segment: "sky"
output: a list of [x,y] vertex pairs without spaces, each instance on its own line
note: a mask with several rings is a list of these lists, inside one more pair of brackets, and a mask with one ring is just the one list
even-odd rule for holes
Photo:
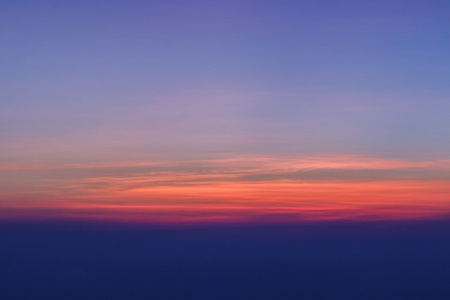
[[137,1],[78,1],[25,0],[0,2],[0,218],[35,218],[92,219],[149,222],[274,222],[341,219],[349,220],[447,218],[450,212],[450,29],[450,4],[446,1],[358,1],[354,0],[256,1]]

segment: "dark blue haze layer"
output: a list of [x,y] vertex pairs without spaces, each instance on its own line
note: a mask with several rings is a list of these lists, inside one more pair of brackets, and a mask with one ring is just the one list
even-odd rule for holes
[[4,222],[0,224],[0,299],[258,299],[450,299],[450,221],[435,221],[430,222],[380,222],[360,223],[342,222],[272,225],[236,225],[182,228],[119,224],[51,222]]

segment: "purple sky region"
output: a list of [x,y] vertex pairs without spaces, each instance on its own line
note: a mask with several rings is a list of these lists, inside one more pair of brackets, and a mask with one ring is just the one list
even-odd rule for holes
[[[89,152],[117,151],[128,157],[130,152],[165,151],[197,152],[348,153],[389,156],[446,157],[450,149],[449,86],[449,5],[442,1],[306,1],[71,1],[4,1],[0,6],[1,62],[1,118],[2,160],[55,158],[72,160]],[[77,153],[71,153],[73,148],[81,147]]]

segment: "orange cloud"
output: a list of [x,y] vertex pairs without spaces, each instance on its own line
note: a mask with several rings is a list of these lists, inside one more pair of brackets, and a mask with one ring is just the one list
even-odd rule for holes
[[163,222],[182,221],[291,220],[326,219],[426,218],[442,216],[450,213],[450,161],[414,161],[372,158],[357,156],[329,156],[314,157],[250,156],[230,156],[218,159],[182,161],[128,162],[54,165],[32,164],[0,165],[2,181],[0,185],[0,207],[10,215],[25,212],[51,216],[99,218]]

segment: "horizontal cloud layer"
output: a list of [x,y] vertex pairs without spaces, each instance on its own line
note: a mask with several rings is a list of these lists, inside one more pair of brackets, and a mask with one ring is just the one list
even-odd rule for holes
[[143,162],[128,162],[54,165],[38,164],[11,164],[1,166],[1,197],[0,206],[18,215],[25,210],[38,215],[50,211],[57,211],[65,215],[113,218],[126,218],[153,221],[223,219],[227,220],[260,218],[265,219],[281,218],[287,219],[324,218],[401,218],[438,216],[449,212],[448,196],[450,192],[450,161],[414,161],[370,158],[359,156],[332,156],[304,157],[227,155],[217,159]]

